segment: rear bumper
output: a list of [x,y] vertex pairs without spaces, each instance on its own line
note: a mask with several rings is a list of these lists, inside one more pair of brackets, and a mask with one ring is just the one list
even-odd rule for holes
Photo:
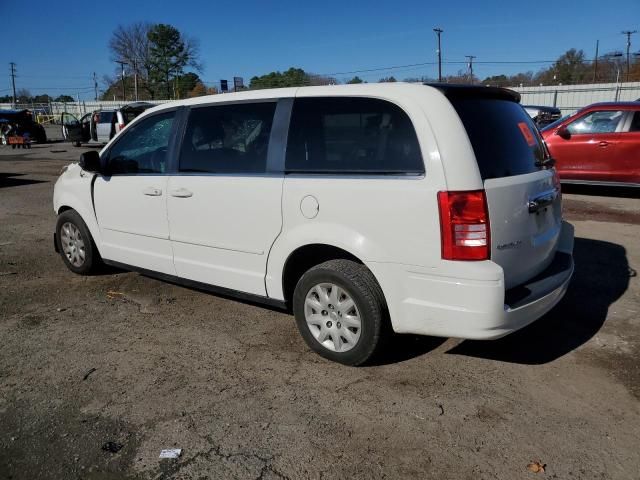
[[406,266],[373,265],[372,270],[381,283],[388,304],[394,332],[471,339],[496,339],[522,328],[544,315],[560,301],[566,292],[574,270],[574,264],[572,254],[574,233],[571,225],[563,221],[557,252],[551,265],[541,273],[524,284],[505,291],[502,268],[492,262],[478,262],[468,267],[474,273],[472,277],[459,278],[435,274],[431,271],[408,271]]

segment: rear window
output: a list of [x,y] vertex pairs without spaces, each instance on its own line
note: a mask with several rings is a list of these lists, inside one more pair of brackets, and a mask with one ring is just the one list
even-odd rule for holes
[[520,104],[506,100],[479,98],[452,98],[451,102],[462,120],[474,150],[482,179],[498,178],[532,173],[542,168],[535,163],[545,161],[545,151],[537,128]]
[[99,119],[99,123],[111,123],[115,112],[111,112],[103,111],[100,114]]

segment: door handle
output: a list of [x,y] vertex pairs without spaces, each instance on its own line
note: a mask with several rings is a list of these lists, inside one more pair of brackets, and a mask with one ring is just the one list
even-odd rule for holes
[[598,146],[603,148],[608,146],[609,144],[609,142],[605,141],[600,141]]
[[559,193],[557,187],[552,190],[539,195],[534,198],[529,199],[528,203],[528,207],[529,213],[536,213],[541,209],[546,207],[552,204],[556,199]]
[[143,194],[149,196],[161,196],[162,194],[162,190],[154,187],[148,187],[143,190]]
[[181,198],[187,198],[192,196],[193,194],[192,192],[184,188],[177,188],[179,189],[175,189],[170,192],[171,196]]

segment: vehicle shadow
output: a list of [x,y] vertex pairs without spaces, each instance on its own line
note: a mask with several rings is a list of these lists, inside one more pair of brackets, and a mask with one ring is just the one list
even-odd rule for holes
[[0,173],[0,188],[3,188],[19,186],[34,184],[43,183],[47,183],[46,181],[29,179],[15,178],[16,177],[20,177],[26,174],[10,173]]
[[383,349],[372,359],[366,363],[366,366],[379,366],[404,362],[411,359],[428,353],[434,350],[447,341],[447,338],[432,337],[406,334],[392,334]]
[[551,312],[522,330],[497,340],[489,341],[464,341],[447,352],[448,353],[522,364],[533,365],[548,363],[572,351],[585,343],[597,333],[606,320],[609,306],[624,294],[628,287],[629,279],[637,274],[629,265],[625,248],[613,243],[576,237],[574,250],[575,272],[565,297]]
[[603,186],[591,185],[569,184],[562,184],[562,193],[592,196],[602,196],[624,198],[640,198],[640,188],[619,186]]

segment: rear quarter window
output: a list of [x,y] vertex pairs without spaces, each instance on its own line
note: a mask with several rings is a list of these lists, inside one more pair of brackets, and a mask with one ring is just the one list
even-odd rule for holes
[[333,97],[315,97],[295,99],[290,125],[286,161],[286,171],[292,173],[395,174],[424,174],[424,165],[416,133],[410,118],[401,108],[389,102],[371,98]]
[[463,123],[475,154],[482,179],[498,178],[532,173],[542,168],[535,163],[545,161],[545,152],[539,132],[530,117],[518,103],[506,100],[479,98],[453,98],[451,102]]

